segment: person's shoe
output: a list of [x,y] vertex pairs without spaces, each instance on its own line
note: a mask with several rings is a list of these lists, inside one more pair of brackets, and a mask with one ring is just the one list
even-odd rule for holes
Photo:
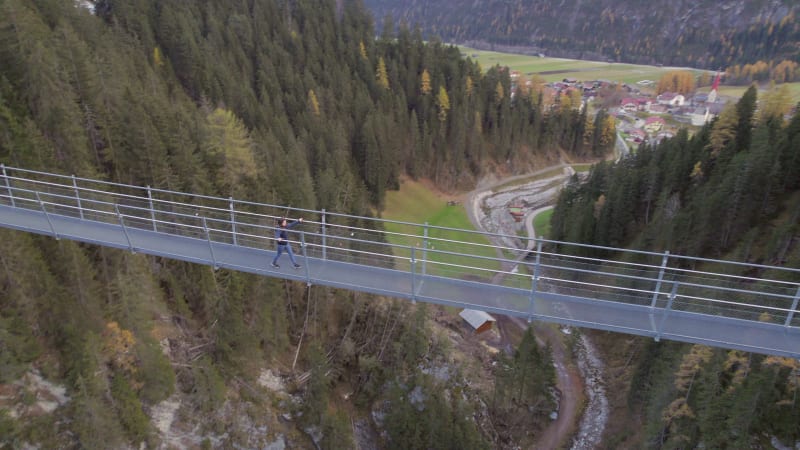
[[302,266],[298,264],[294,264],[294,268],[297,269],[298,269]]
[[280,266],[276,263],[272,262],[274,263],[271,263],[271,266],[274,268],[280,268]]

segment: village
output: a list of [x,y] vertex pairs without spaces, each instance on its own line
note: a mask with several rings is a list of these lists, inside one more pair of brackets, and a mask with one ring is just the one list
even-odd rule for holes
[[[574,78],[565,78],[560,81],[544,84],[546,98],[557,98],[580,95],[582,108],[590,104],[594,109],[604,108],[616,118],[617,131],[629,148],[634,149],[643,142],[655,143],[674,136],[678,129],[700,127],[709,122],[720,113],[727,101],[718,95],[721,74],[717,73],[708,92],[695,91],[689,95],[673,92],[663,92],[657,95],[652,80],[640,80],[636,86],[604,80],[581,81]],[[511,70],[512,97],[521,81],[529,90],[532,86],[532,82],[524,78],[520,72]]]

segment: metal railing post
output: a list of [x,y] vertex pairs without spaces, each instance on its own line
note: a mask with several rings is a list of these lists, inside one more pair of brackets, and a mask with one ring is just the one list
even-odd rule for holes
[[9,181],[7,175],[6,168],[4,164],[0,164],[0,168],[2,168],[2,172],[6,187],[7,190],[9,195],[10,202],[12,207],[15,207],[15,202],[12,190],[11,190]]
[[235,211],[234,206],[234,201],[232,196],[230,196],[229,199],[230,212],[231,216],[231,220],[232,238],[234,246],[238,245],[237,241],[236,230]]
[[662,316],[661,322],[659,327],[654,338],[657,343],[660,339],[661,335],[663,332],[664,326],[667,316],[671,310],[672,305],[677,293],[678,288],[680,283],[675,281],[668,300],[666,307]]
[[421,271],[422,275],[426,275],[426,271],[427,251],[429,242],[428,241],[428,229],[429,225],[428,222],[425,222],[423,232],[423,246],[422,267]]
[[75,175],[73,173],[71,176],[74,191],[79,211],[79,216],[82,221],[84,218],[81,201]]
[[411,297],[412,303],[416,303],[416,262],[415,255],[416,257],[415,247],[411,245],[411,257],[410,261],[411,281]]
[[326,210],[323,208],[321,211],[321,232],[322,238],[321,236],[322,252],[322,259],[325,260],[327,259],[326,231]]
[[791,325],[791,322],[794,316],[794,314],[797,310],[798,304],[800,301],[800,286],[799,286],[794,297],[789,313],[787,314],[787,318],[785,322],[785,327],[788,331]]
[[124,219],[119,210],[118,204],[115,203],[114,206],[116,214],[117,214],[118,220],[122,228],[127,241],[129,245],[129,249],[131,253],[135,253],[135,251],[129,234],[127,228],[124,223]]
[[310,275],[306,245],[305,240],[305,232],[301,230],[300,235],[301,240],[300,244],[304,260],[304,264],[306,279],[307,286],[311,286]]
[[150,212],[152,224],[153,226],[153,231],[157,232],[157,227],[156,223],[155,216],[153,201],[152,197],[151,188],[148,184],[146,187]]
[[532,322],[534,307],[535,298],[537,291],[537,286],[540,273],[540,261],[543,237],[536,239],[536,243],[537,251],[534,268],[534,273],[532,279],[532,284],[530,297],[530,301],[528,313],[528,323]]
[[39,204],[46,218],[51,229],[51,231],[55,239],[58,240],[60,239],[58,235],[55,230],[54,225],[43,203],[40,198],[39,193],[37,190],[36,193],[35,191],[37,201]]
[[665,251],[662,260],[660,271],[658,276],[651,303],[651,311],[655,308],[660,291],[661,286],[666,267],[668,260],[669,255],[669,251]]
[[217,264],[213,248],[212,240],[211,239],[209,230],[207,226],[207,221],[205,216],[202,216],[202,223],[209,247],[211,257],[214,270],[216,270],[220,267]]

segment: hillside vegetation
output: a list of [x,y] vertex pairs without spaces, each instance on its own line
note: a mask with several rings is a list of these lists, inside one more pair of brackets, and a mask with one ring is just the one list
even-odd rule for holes
[[765,1],[722,0],[680,1],[655,3],[649,2],[604,0],[588,2],[577,0],[553,1],[537,0],[365,0],[365,4],[380,18],[390,15],[395,21],[406,21],[411,27],[418,26],[426,36],[479,48],[580,59],[720,69],[736,64],[754,63],[758,60],[777,63],[784,60],[798,61],[800,50],[795,44],[800,40],[800,6],[791,0]]
[[[643,144],[635,154],[615,163],[597,164],[584,184],[575,178],[561,194],[551,220],[553,239],[698,256],[800,268],[800,115],[796,114],[787,122],[781,114],[771,114],[768,99],[762,99],[757,109],[756,88],[750,87],[736,105],[730,103],[720,116],[691,137],[685,131],[653,147]],[[800,369],[799,361],[693,345],[685,345],[607,335],[600,339],[607,352],[616,389],[628,395],[616,398],[619,426],[607,434],[611,446],[666,448],[752,448],[767,445],[762,439],[776,435],[786,444],[800,441],[800,410],[798,376]],[[762,273],[744,272],[739,275],[773,278],[782,276],[763,269]],[[790,307],[787,303],[770,301],[766,306]],[[639,433],[630,433],[630,423],[640,424]],[[800,271],[784,281],[800,282]],[[713,267],[692,267],[699,270],[713,271]]]
[[[431,179],[445,190],[468,185],[488,170],[525,171],[538,161],[556,160],[558,153],[603,155],[609,148],[583,136],[596,119],[569,107],[544,111],[536,93],[520,93],[512,103],[509,74],[498,66],[485,69],[461,58],[457,48],[425,42],[406,28],[376,40],[371,17],[359,1],[222,1],[100,0],[91,12],[80,3],[58,0],[1,0],[0,5],[0,162],[9,165],[126,183],[365,216],[382,212],[386,191],[397,187],[401,174]],[[528,406],[549,404],[547,353],[529,344],[503,364],[507,375],[490,388],[498,395],[491,411],[452,361],[451,338],[435,334],[426,308],[355,293],[310,286],[0,229],[0,446],[56,448],[118,448],[175,444],[158,425],[166,409],[166,430],[174,421],[182,439],[194,446],[262,447],[285,438],[289,446],[312,447],[311,436],[321,448],[352,448],[354,423],[390,448],[429,448],[441,442],[452,448],[482,448],[513,435],[487,432],[488,415],[525,421],[519,430],[534,429],[546,420],[545,412]],[[268,392],[258,384],[268,368],[285,379],[287,392]],[[42,389],[44,381],[64,388],[64,394],[42,406],[60,388]],[[448,366],[446,382],[431,374],[442,365]],[[348,227],[369,226],[349,219]]]

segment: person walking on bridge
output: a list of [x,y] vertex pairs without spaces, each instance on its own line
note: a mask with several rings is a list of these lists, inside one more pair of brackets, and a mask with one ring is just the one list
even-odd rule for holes
[[278,227],[275,231],[275,237],[277,244],[277,251],[271,265],[275,268],[281,267],[277,263],[279,258],[283,252],[287,252],[295,270],[301,267],[296,261],[289,241],[287,230],[292,228],[298,224],[303,223],[303,218],[302,218],[289,222],[287,218],[281,218],[278,222]]

